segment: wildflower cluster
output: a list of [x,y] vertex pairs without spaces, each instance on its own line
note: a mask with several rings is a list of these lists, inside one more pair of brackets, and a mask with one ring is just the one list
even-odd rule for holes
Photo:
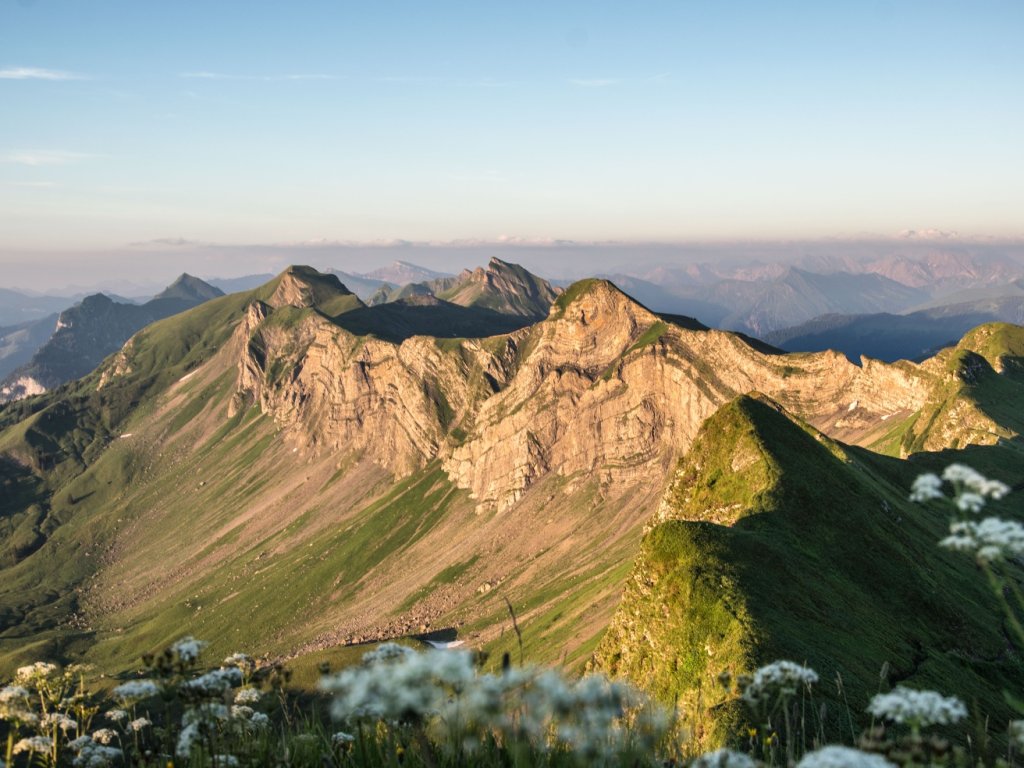
[[898,686],[890,693],[874,695],[866,711],[875,716],[899,724],[908,724],[913,730],[934,725],[948,725],[957,723],[967,716],[966,706],[956,697],[945,697],[935,691],[924,691]]
[[725,748],[702,754],[691,763],[690,768],[756,768],[756,762],[746,754]]
[[394,644],[386,644],[365,656],[362,664],[321,680],[321,688],[333,694],[332,715],[338,720],[360,727],[382,722],[422,730],[449,752],[472,753],[489,745],[518,745],[541,752],[565,751],[590,764],[608,763],[627,753],[652,755],[654,746],[667,733],[669,718],[633,687],[595,675],[570,683],[557,672],[528,668],[507,669],[499,674],[479,674],[470,652],[433,650],[421,654]]
[[792,696],[801,690],[808,689],[819,680],[817,673],[809,667],[785,660],[779,660],[758,669],[743,690],[742,696],[748,704],[756,705],[782,697]]
[[842,746],[832,745],[805,754],[797,764],[797,768],[895,768],[894,764],[890,762],[880,755]]
[[13,756],[26,755],[30,762],[55,764],[63,751],[69,747],[74,753],[76,744],[91,739],[87,734],[98,709],[84,689],[84,667],[74,666],[65,669],[43,661],[18,668],[11,683],[0,689],[0,719],[6,723],[8,736],[5,762],[11,766]]
[[954,502],[961,511],[978,512],[984,506],[986,499],[999,500],[1005,497],[1010,491],[1010,487],[998,480],[988,479],[972,468],[962,464],[955,463],[947,466],[941,477],[933,473],[920,474],[912,485],[911,501],[924,502],[931,500],[939,500],[947,498],[943,490],[944,482],[952,485]]
[[[988,564],[1024,553],[1024,527],[1018,522],[990,516],[978,521],[967,516],[981,513],[988,500],[1002,500],[1011,490],[1004,482],[987,478],[976,470],[961,464],[951,464],[944,471],[941,477],[931,473],[918,476],[913,484],[910,499],[917,502],[942,500],[950,502],[958,515],[950,524],[950,535],[940,541],[940,546],[956,551],[970,553],[982,564]],[[953,496],[947,497],[943,489],[947,483],[953,488]]]

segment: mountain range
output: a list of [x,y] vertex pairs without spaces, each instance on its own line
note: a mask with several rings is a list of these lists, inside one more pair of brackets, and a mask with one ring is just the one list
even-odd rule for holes
[[947,520],[906,500],[914,476],[960,459],[1017,487],[1023,482],[1024,327],[1002,323],[983,324],[928,360],[853,364],[839,352],[789,354],[739,334],[709,328],[690,318],[653,312],[604,279],[581,280],[560,292],[517,266],[494,260],[484,269],[427,282],[432,291],[369,307],[333,275],[294,266],[254,290],[215,298],[141,329],[94,371],[64,387],[0,409],[0,670],[43,656],[87,660],[112,670],[130,669],[141,649],[155,649],[187,632],[210,641],[213,654],[240,650],[316,664],[355,644],[443,630],[491,653],[520,652],[505,600],[515,609],[526,659],[629,675],[671,704],[705,696],[697,738],[713,743],[732,714],[712,696],[713,681],[724,668],[740,674],[781,655],[807,661],[827,678],[841,674],[851,700],[874,693],[883,661],[901,683],[971,692],[994,718],[1007,713],[1000,689],[1024,678],[993,618],[999,607],[969,562],[934,546]]
[[793,327],[764,334],[765,341],[790,351],[818,351],[826,349],[839,350],[855,361],[864,356],[889,361],[900,359],[921,360],[945,346],[951,346],[970,329],[983,323],[994,322],[1024,323],[1024,281],[1017,280],[995,289],[964,291],[946,298],[950,303],[931,302],[923,309],[899,315],[884,313],[857,315],[827,314]]
[[[41,393],[89,373],[108,355],[118,350],[131,335],[148,324],[180,312],[224,293],[191,275],[183,274],[163,291],[144,304],[124,303],[115,301],[103,294],[90,295],[74,306],[61,312],[53,325],[47,319],[13,333],[0,331],[0,350],[10,349],[6,356],[14,362],[30,355],[29,360],[3,371],[6,375],[0,381],[0,402]],[[41,344],[33,349],[33,344],[41,340]],[[51,329],[49,334],[44,336],[45,329]]]

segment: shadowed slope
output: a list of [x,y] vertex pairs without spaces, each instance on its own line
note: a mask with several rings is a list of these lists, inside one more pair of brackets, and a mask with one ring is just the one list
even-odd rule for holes
[[629,578],[620,607],[596,655],[602,669],[642,682],[666,702],[677,701],[694,713],[699,695],[706,710],[698,734],[713,744],[741,714],[738,705],[716,680],[727,669],[734,677],[780,657],[807,663],[823,677],[815,698],[828,702],[833,719],[847,706],[829,682],[841,675],[855,719],[879,686],[879,669],[888,661],[891,682],[955,692],[969,700],[977,696],[985,713],[997,720],[1010,715],[999,691],[1024,683],[1024,670],[1000,631],[1000,608],[969,559],[936,546],[948,522],[945,515],[908,503],[906,493],[915,471],[901,462],[846,448],[793,419],[768,399],[754,396],[735,399],[710,418],[678,467]]

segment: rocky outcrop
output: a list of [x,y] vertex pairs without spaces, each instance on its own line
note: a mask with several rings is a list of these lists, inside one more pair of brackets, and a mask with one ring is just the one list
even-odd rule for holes
[[[703,422],[725,402],[750,390],[761,390],[827,433],[855,442],[892,415],[921,409],[933,377],[912,364],[889,365],[867,360],[858,367],[839,354],[780,355],[759,351],[733,333],[688,329],[665,322],[603,280],[578,283],[555,303],[545,321],[510,335],[475,341],[412,337],[399,344],[351,334],[313,311],[296,316],[295,308],[307,306],[308,290],[281,282],[267,304],[253,303],[238,330],[240,357],[237,401],[255,401],[287,430],[297,447],[319,451],[362,450],[392,472],[405,475],[437,457],[455,484],[470,490],[481,510],[507,511],[542,477],[552,472],[566,479],[570,488],[579,480],[597,477],[601,485],[630,483],[665,471],[670,460],[686,450]],[[280,312],[288,305],[287,323]]]
[[508,263],[493,257],[485,268],[464,271],[449,285],[438,285],[437,295],[453,303],[464,306],[484,306],[506,314],[519,315],[537,320],[544,319],[559,292],[546,281],[532,274],[520,266]]
[[606,482],[627,480],[653,462],[663,462],[687,449],[701,425],[724,402],[753,389],[765,392],[825,431],[849,439],[875,428],[881,418],[920,408],[926,398],[928,378],[911,366],[888,366],[870,361],[860,368],[836,353],[786,357],[761,353],[735,335],[717,331],[691,331],[665,323],[604,281],[595,281],[571,301],[554,308],[549,319],[532,330],[529,353],[509,386],[481,405],[474,434],[445,461],[445,468],[458,485],[469,488],[483,506],[503,510],[513,505],[536,479],[550,470],[566,477],[596,473]]

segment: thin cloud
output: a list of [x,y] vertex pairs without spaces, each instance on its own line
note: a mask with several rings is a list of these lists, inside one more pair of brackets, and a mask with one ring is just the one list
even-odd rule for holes
[[189,79],[228,81],[247,81],[270,82],[330,80],[338,80],[340,76],[320,73],[306,73],[275,75],[254,75],[234,74],[205,71],[179,73],[179,77]]
[[0,156],[0,162],[34,167],[66,165],[98,156],[92,154],[60,150],[26,150],[11,152]]
[[14,182],[5,182],[5,186],[18,188],[47,189],[59,186],[56,182],[46,181],[16,181]]
[[63,71],[32,67],[9,67],[0,69],[0,79],[15,80],[36,80],[59,81],[79,80],[88,79],[84,75]]
[[624,78],[598,78],[584,79],[574,78],[568,80],[568,83],[575,86],[587,88],[598,88],[614,86],[624,82]]
[[213,244],[195,240],[191,240],[180,237],[165,237],[144,241],[140,241],[129,243],[129,247],[137,248],[156,247],[189,247],[213,245]]

